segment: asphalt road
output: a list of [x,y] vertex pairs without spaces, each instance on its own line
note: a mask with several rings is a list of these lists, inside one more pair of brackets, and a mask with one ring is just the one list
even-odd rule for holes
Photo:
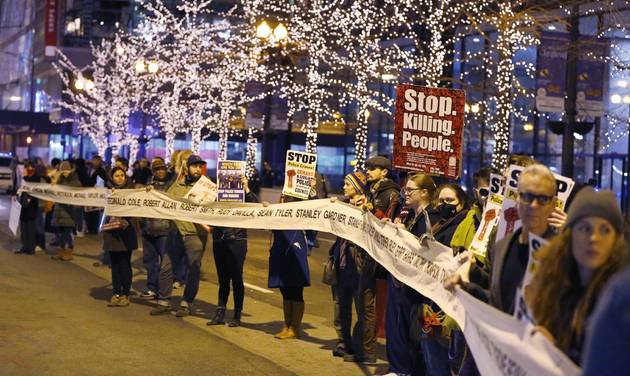
[[[181,320],[172,316],[151,317],[148,313],[153,304],[132,296],[132,304],[125,308],[108,308],[106,304],[111,294],[110,271],[105,267],[96,268],[91,265],[98,258],[101,244],[97,235],[77,238],[75,260],[71,262],[52,261],[46,254],[30,256],[12,254],[20,245],[8,231],[8,196],[0,196],[0,375],[146,375],[185,375],[205,373],[212,375],[355,375],[383,374],[387,371],[383,345],[379,347],[381,361],[377,367],[361,367],[330,356],[335,336],[332,326],[331,290],[320,282],[323,265],[333,237],[320,233],[320,247],[314,250],[309,260],[313,285],[305,290],[306,310],[304,325],[306,336],[301,340],[279,341],[271,335],[280,330],[282,325],[281,297],[278,290],[266,288],[270,234],[266,231],[250,231],[249,250],[245,266],[246,296],[242,328],[208,327],[204,324],[214,311],[217,295],[217,278],[210,245],[203,259],[203,277],[194,314]],[[146,277],[141,262],[141,250],[134,253],[134,290],[138,292],[144,289]]]

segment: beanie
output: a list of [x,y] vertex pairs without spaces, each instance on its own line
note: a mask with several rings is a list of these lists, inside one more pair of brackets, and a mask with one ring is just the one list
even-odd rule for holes
[[356,171],[349,174],[345,177],[348,181],[355,189],[359,194],[365,194],[367,187],[367,176],[364,172],[360,171]]
[[623,233],[624,219],[615,195],[612,191],[606,190],[596,192],[592,187],[587,187],[580,190],[575,197],[568,210],[565,227],[571,227],[577,223],[580,219],[587,217],[598,217],[606,220],[615,228],[618,233]]

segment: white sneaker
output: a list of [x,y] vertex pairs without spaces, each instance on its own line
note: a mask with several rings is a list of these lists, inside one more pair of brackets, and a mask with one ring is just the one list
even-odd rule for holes
[[172,286],[174,290],[175,289],[179,289],[183,287],[184,285],[178,281],[175,281]]
[[38,246],[35,247],[35,252],[39,254],[44,253],[45,251],[42,247],[38,245]]
[[77,232],[76,236],[79,237],[85,237],[85,233],[81,231],[77,231]]

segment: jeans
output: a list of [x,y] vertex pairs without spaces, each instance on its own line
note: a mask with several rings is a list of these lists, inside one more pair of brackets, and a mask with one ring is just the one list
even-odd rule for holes
[[166,246],[170,264],[172,268],[173,277],[175,282],[176,281],[181,284],[185,284],[187,279],[188,269],[187,264],[185,258],[185,254],[180,243],[176,241],[176,230],[173,230],[167,237],[167,246]]
[[448,349],[440,343],[434,338],[423,336],[421,338],[421,348],[428,375],[434,376],[451,376],[448,353]]
[[132,280],[131,256],[132,250],[127,251],[117,251],[109,252],[111,258],[112,264],[111,270],[113,290],[113,295],[122,295],[129,296]]
[[364,318],[362,338],[362,349],[354,349],[357,351],[362,350],[365,357],[375,357],[376,353],[376,297],[375,293],[376,287],[376,263],[369,255],[365,255],[364,265],[362,266],[359,278],[359,302],[358,306],[361,310],[359,314]]
[[[172,232],[175,257],[181,256],[177,253],[183,252],[188,266],[188,274],[184,291],[183,299],[188,305],[192,304],[198,292],[201,269],[201,263],[206,244],[207,235],[182,235],[177,231]],[[172,287],[174,275],[170,255],[166,253],[160,269],[158,300],[169,300],[172,293]]]
[[157,292],[159,285],[159,277],[161,260],[164,258],[166,252],[167,236],[153,236],[142,234],[143,256],[143,263],[147,273],[147,290]]
[[[355,352],[360,358],[362,355],[362,340],[364,328],[364,316],[360,298],[358,288],[346,287],[337,286],[340,328],[345,350]],[[356,311],[357,321],[352,329],[352,310],[353,302]]]
[[219,282],[218,303],[218,307],[226,307],[230,292],[230,281],[234,291],[234,311],[242,311],[244,298],[243,266],[245,261],[247,250],[247,239],[237,239],[231,240],[223,239],[213,242],[213,250],[215,263]]
[[73,234],[73,227],[64,226],[60,226],[59,228],[58,226],[59,242],[59,247],[63,248],[64,249],[73,249],[74,247]]

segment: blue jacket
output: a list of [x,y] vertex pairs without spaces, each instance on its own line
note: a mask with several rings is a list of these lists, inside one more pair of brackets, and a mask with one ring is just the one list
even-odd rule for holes
[[618,275],[614,277],[603,292],[593,315],[587,336],[585,350],[582,360],[583,368],[583,376],[590,376],[625,375],[630,371],[630,321],[630,284],[630,266]]
[[268,287],[272,288],[285,287],[301,287],[310,286],[310,276],[308,262],[308,249],[306,236],[304,231],[300,230],[275,230],[273,233],[273,243],[270,250],[269,263]]

